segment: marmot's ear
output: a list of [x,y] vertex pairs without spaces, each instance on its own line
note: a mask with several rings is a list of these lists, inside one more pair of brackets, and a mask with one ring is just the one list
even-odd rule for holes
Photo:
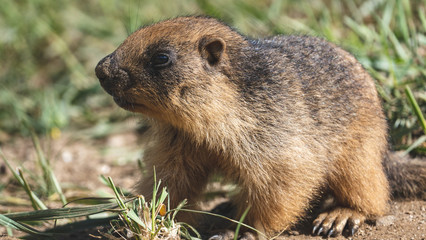
[[199,42],[199,44],[198,49],[202,57],[206,59],[210,65],[213,65],[219,62],[221,58],[226,46],[224,41],[220,38],[208,37],[203,37]]

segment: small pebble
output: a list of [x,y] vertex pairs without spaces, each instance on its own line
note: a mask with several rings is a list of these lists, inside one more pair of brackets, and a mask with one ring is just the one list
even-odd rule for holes
[[63,161],[66,163],[71,163],[74,159],[74,158],[72,153],[68,151],[63,151],[65,152],[62,152],[61,156]]
[[111,167],[105,164],[103,165],[102,165],[100,170],[102,174],[106,174],[110,172],[111,171]]

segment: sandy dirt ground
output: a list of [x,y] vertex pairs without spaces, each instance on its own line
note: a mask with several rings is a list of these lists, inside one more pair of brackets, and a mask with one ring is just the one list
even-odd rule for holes
[[[65,190],[65,195],[70,199],[79,197],[96,196],[103,196],[112,191],[100,182],[99,175],[111,176],[116,185],[131,190],[142,174],[137,165],[137,160],[143,153],[139,135],[134,130],[137,126],[136,121],[130,121],[128,131],[97,139],[85,138],[84,133],[63,134],[59,139],[53,140],[41,139],[42,146],[54,169],[55,174]],[[375,222],[370,222],[362,226],[355,236],[346,238],[350,239],[426,239],[426,201],[418,200],[408,200],[404,201],[391,201],[389,213]],[[12,138],[1,145],[2,151],[15,167],[21,166],[31,172],[41,172],[35,165],[36,154],[30,139]],[[0,182],[7,183],[2,193],[6,197],[15,197],[26,199],[25,194],[12,179],[10,171],[4,167],[4,163],[0,160]],[[324,238],[310,235],[311,223],[306,223],[278,238],[279,239],[322,239]],[[32,210],[24,204],[16,203],[12,205],[4,198],[0,203],[0,213]],[[89,232],[96,234],[97,230],[74,232],[70,234],[69,239],[96,239],[89,236]],[[214,207],[223,197],[203,204],[206,209]],[[5,227],[0,227],[0,239],[7,239]],[[50,207],[59,207],[53,203]],[[346,239],[342,236],[334,239]],[[23,236],[18,232],[15,236]]]

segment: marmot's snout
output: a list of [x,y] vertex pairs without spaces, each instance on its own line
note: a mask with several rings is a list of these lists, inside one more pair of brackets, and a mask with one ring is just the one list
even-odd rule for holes
[[101,85],[105,90],[107,92],[111,95],[115,97],[120,97],[121,93],[122,95],[126,89],[130,87],[129,75],[124,69],[120,68],[118,62],[116,54],[112,53],[101,60],[97,65],[95,69],[96,76],[99,80]]

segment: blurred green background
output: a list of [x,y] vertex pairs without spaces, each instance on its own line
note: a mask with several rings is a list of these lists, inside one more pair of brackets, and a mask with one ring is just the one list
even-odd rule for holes
[[114,50],[129,34],[140,26],[180,15],[207,15],[218,17],[250,37],[261,37],[276,34],[305,34],[323,37],[339,45],[354,54],[375,79],[388,118],[392,144],[395,149],[408,149],[417,154],[425,155],[425,131],[406,94],[406,86],[410,86],[421,113],[426,113],[426,18],[425,14],[426,2],[422,0],[372,0],[368,1],[350,0],[310,0],[306,1],[292,0],[287,1],[273,0],[170,0],[166,1],[150,0],[76,0],[72,1],[56,0],[11,0],[2,2],[0,9],[0,143],[6,142],[15,137],[28,135],[28,129],[34,129],[38,134],[55,136],[61,132],[88,129],[99,129],[91,132],[94,137],[100,137],[132,115],[115,107],[113,101],[100,87],[94,73],[94,68],[100,59]]

